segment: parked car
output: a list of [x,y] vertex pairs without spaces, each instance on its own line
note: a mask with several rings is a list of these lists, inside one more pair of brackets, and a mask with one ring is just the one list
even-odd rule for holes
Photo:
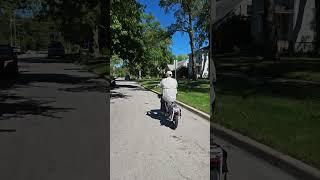
[[64,47],[61,42],[58,42],[55,41],[51,42],[48,46],[48,58],[59,57],[64,57],[65,53],[65,51]]
[[112,76],[111,75],[110,82],[111,88],[115,88],[116,86],[116,78]]
[[6,75],[10,75],[10,76],[19,74],[18,73],[18,66],[17,57],[16,53],[15,53],[13,48],[9,45],[0,45],[0,72],[1,76]]
[[125,77],[126,82],[127,81],[130,81],[130,75],[128,73]]

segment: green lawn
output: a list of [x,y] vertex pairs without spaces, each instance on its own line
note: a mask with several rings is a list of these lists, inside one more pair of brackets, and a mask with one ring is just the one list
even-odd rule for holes
[[105,62],[107,61],[101,60],[97,60],[93,61],[89,61],[84,63],[82,63],[85,67],[85,68],[94,72],[100,75],[109,75],[110,73],[109,69],[110,71],[109,65]]
[[[192,81],[189,82],[185,80],[178,80],[178,92],[177,99],[182,102],[187,104],[193,107],[209,114],[210,112],[210,100],[209,91],[210,85],[208,80],[204,80]],[[158,83],[159,85],[160,79],[145,79],[140,81],[141,84],[148,88],[150,88],[159,92],[160,89],[157,86]]]
[[217,72],[222,73],[236,73],[243,74],[256,77],[263,77],[265,76],[277,78],[286,78],[302,80],[315,81],[320,82],[320,60],[280,60],[277,64],[272,61],[266,61],[260,62],[256,60],[252,60],[238,59],[239,60],[223,58],[225,59],[217,59],[216,64]]
[[217,108],[212,120],[229,128],[255,139],[280,151],[302,160],[316,167],[320,168],[320,110],[320,86],[315,85],[311,85],[271,83],[263,83],[242,78],[223,76],[219,76],[216,88],[217,98]]
[[107,65],[108,60],[107,59],[109,58],[105,57],[102,57],[96,58],[88,56],[83,55],[81,56],[78,54],[66,54],[65,57],[65,59],[71,60],[83,66],[84,66],[85,69],[92,71],[97,74],[102,75],[109,75],[110,73],[110,68],[108,63]]

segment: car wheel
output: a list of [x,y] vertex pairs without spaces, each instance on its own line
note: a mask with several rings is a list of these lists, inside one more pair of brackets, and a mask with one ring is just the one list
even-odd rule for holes
[[11,62],[7,64],[7,67],[6,65],[4,72],[5,70],[5,73],[11,77],[13,77],[17,76],[19,72],[18,69],[18,65],[16,61],[12,62]]

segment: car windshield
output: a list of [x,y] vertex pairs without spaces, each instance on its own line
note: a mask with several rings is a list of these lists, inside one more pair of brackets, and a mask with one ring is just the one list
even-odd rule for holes
[[0,54],[10,54],[12,50],[10,46],[0,46]]

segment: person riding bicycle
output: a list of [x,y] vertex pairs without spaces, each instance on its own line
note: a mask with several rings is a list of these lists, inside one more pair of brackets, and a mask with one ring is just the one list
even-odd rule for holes
[[165,75],[166,75],[165,78],[162,79],[160,83],[161,92],[163,101],[164,101],[165,107],[167,111],[168,109],[168,105],[169,105],[174,102],[175,102],[176,98],[178,84],[176,80],[177,79],[172,78],[172,73],[171,71],[167,71]]

